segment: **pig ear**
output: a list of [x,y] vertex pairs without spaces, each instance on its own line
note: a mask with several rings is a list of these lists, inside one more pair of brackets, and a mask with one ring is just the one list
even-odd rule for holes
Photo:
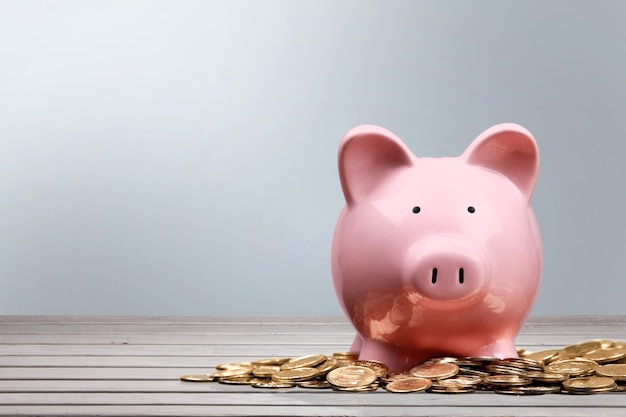
[[501,173],[507,177],[530,199],[538,176],[539,158],[537,145],[531,133],[521,126],[509,123],[494,126],[484,131],[474,140],[463,154],[468,164],[485,167]]
[[389,131],[381,127],[373,125],[361,125],[350,130],[344,137],[340,145],[338,161],[341,183],[347,203],[351,204],[359,200],[382,183],[391,175],[399,169],[413,165],[414,157],[412,153],[400,139]]

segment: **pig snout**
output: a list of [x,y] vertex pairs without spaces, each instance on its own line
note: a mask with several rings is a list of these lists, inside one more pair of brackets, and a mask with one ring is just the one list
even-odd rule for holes
[[413,251],[412,260],[408,261],[412,264],[408,279],[410,283],[422,296],[434,300],[457,300],[477,295],[486,286],[488,269],[486,261],[479,250],[470,247],[440,244],[442,245],[427,245],[418,251]]

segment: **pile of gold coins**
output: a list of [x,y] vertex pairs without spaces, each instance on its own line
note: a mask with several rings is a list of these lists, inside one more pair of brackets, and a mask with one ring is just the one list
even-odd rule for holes
[[281,358],[275,357],[240,363],[225,363],[216,366],[216,371],[210,374],[182,375],[180,380],[194,382],[218,382],[224,384],[250,385],[255,388],[277,389],[282,388],[331,389],[337,391],[364,392],[376,391],[382,388],[389,392],[398,393],[424,392],[454,394],[490,391],[500,394],[519,395],[537,395],[549,393],[588,394],[611,392],[626,392],[626,342],[617,342],[610,340],[596,340],[574,344],[564,348],[534,352],[518,349],[519,358],[499,359],[490,357],[434,358],[403,372],[390,372],[386,365],[377,361],[358,360],[356,352],[339,352],[332,355],[316,354],[295,358]]

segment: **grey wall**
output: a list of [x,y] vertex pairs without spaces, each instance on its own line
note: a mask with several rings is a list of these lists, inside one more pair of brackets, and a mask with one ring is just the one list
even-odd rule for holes
[[534,314],[626,314],[624,154],[626,150],[626,3],[618,1],[527,1],[497,1],[309,1],[205,2],[151,1],[0,1],[0,314],[340,314],[330,277],[329,254],[334,224],[343,202],[336,170],[336,149],[343,134],[358,123],[377,123],[395,132],[420,156],[459,155],[479,132],[497,122],[520,122],[535,134],[541,151],[541,173],[533,201],[544,239],[544,276]]

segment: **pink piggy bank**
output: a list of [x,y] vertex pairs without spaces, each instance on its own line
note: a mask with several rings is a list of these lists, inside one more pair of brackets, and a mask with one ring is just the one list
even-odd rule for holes
[[459,157],[433,158],[416,157],[399,138],[384,128],[372,125],[359,126],[349,131],[341,142],[338,161],[342,188],[347,202],[337,222],[332,244],[332,271],[336,293],[344,311],[358,332],[351,349],[360,353],[360,359],[381,361],[395,371],[407,369],[429,358],[444,356],[468,356],[517,357],[514,340],[534,303],[540,282],[542,266],[542,253],[540,233],[530,202],[538,173],[538,151],[534,138],[527,130],[517,124],[499,124],[481,133]]

